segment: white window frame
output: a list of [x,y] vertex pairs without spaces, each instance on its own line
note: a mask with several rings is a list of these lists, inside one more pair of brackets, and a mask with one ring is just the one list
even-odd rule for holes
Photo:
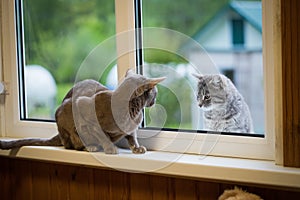
[[[211,139],[207,134],[174,132],[168,131],[164,131],[150,139],[140,139],[141,143],[145,144],[148,148],[156,150],[190,153],[199,153],[199,149],[204,141],[207,145],[211,140],[211,151],[205,152],[205,154],[220,156],[249,158],[258,159],[274,160],[274,138],[275,134],[274,99],[274,90],[273,86],[275,81],[272,46],[274,42],[270,33],[273,29],[273,18],[272,9],[265,9],[272,6],[273,1],[266,0],[262,0],[263,14],[263,30],[269,30],[268,38],[265,33],[268,31],[263,31],[263,49],[264,77],[266,133],[264,138],[234,136],[220,135]],[[0,80],[6,83],[9,95],[6,95],[6,100],[5,105],[0,107],[1,111],[1,137],[8,137],[18,138],[27,137],[49,137],[57,134],[55,123],[30,121],[20,121],[19,116],[18,88],[17,65],[16,35],[15,12],[14,1],[1,0],[2,5],[1,8],[2,18],[0,18],[2,26],[1,39],[1,67]],[[135,47],[134,30],[134,0],[115,0],[116,16],[116,31],[118,35],[128,30],[131,34],[127,34],[127,38],[121,37],[117,42],[118,55],[123,55],[118,58],[118,76],[123,77],[128,67],[133,67],[136,63],[135,53],[131,51]],[[159,148],[168,144],[172,139],[176,139],[175,143],[164,150]],[[149,134],[149,130],[139,129],[140,136],[145,136]],[[130,53],[124,54],[124,49]]]

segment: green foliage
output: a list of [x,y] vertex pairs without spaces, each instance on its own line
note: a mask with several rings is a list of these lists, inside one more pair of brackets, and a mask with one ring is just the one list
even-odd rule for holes
[[147,49],[145,50],[144,51],[145,57],[145,61],[149,62],[150,63],[171,63],[169,62],[176,63],[186,63],[186,60],[177,55],[173,53],[162,50],[152,49]]
[[38,64],[47,68],[53,75],[58,83],[62,83],[73,82],[78,69],[85,58],[100,42],[113,35],[115,31],[114,2],[110,0],[84,1],[85,0],[54,0],[50,1],[44,0],[29,0],[24,2],[24,19],[25,41],[26,55],[25,53],[26,64]]
[[56,107],[57,107],[61,104],[63,99],[64,99],[65,96],[68,92],[73,86],[73,84],[69,83],[66,83],[62,84],[58,84],[57,87],[56,103]]
[[[158,90],[156,105],[160,105],[159,107],[163,108],[166,116],[162,116],[162,115],[159,109],[155,112],[149,113],[149,109],[146,109],[145,115],[146,119],[146,126],[160,127],[164,121],[163,127],[166,128],[176,128],[174,129],[192,128],[192,115],[191,115],[193,95],[194,91],[187,78],[184,74],[180,73],[182,67],[188,65],[167,64],[169,65],[157,64],[152,64],[144,65],[147,76],[154,77],[158,77],[165,76],[168,78],[157,86]],[[155,122],[151,121],[151,117]]]
[[[187,89],[187,88],[183,86],[184,79],[180,79],[175,82],[172,86],[178,88],[182,93],[178,94],[178,91],[176,94],[168,88],[160,85],[158,85],[158,89],[159,93],[157,97],[157,104],[162,105],[166,111],[167,116],[166,121],[164,125],[165,128],[176,128],[174,129],[183,128],[192,128],[191,125],[191,117],[190,113],[191,109],[191,104],[190,95],[191,91]],[[146,112],[146,119],[150,120],[149,119],[149,114],[148,116]]]

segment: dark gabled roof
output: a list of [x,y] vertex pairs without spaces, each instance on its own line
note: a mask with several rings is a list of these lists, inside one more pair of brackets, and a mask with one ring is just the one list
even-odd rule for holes
[[231,1],[230,3],[226,5],[217,12],[209,21],[196,32],[192,38],[196,39],[197,38],[203,34],[203,32],[205,32],[209,25],[215,21],[231,9],[233,11],[240,15],[243,19],[247,21],[255,28],[260,32],[262,32],[262,10],[261,1]]
[[262,28],[262,10],[261,1],[231,1],[229,5],[231,8],[239,14],[247,21],[258,30],[261,32]]

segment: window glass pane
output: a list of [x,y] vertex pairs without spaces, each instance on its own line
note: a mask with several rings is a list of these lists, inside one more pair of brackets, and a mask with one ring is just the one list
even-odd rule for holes
[[[168,76],[168,79],[158,86],[159,91],[156,106],[146,110],[146,116],[145,127],[168,128],[196,130],[207,130],[205,124],[204,109],[200,108],[197,99],[197,79],[190,74],[195,71],[202,74],[223,74],[230,79],[248,106],[252,117],[253,133],[264,134],[265,129],[264,122],[264,104],[262,50],[262,16],[261,1],[240,1],[218,0],[188,0],[184,1],[174,0],[159,1],[155,0],[147,0],[142,2],[144,63],[144,74],[151,76]],[[152,43],[165,44],[166,49],[151,47],[148,40]],[[198,42],[203,49],[193,47],[192,42]],[[227,116],[223,118],[225,126],[230,113],[228,108]],[[188,39],[178,39],[180,34],[184,35]],[[237,114],[231,114],[239,119],[243,118]],[[155,27],[160,30],[154,31],[148,27]],[[230,102],[228,100],[220,99],[220,101]],[[154,34],[159,32],[159,36]]]
[[233,19],[232,22],[232,41],[234,45],[243,45],[244,43],[244,26],[243,26],[244,24],[242,19]]
[[[19,28],[23,31],[23,40],[19,56],[24,56],[19,64],[21,73],[21,78],[24,77],[24,88],[22,110],[22,119],[42,119],[53,120],[55,111],[60,104],[64,96],[73,85],[78,75],[78,70],[84,60],[96,46],[109,37],[115,34],[115,24],[114,1],[108,0],[39,0],[28,0],[22,1],[23,7],[19,6],[23,13],[19,19],[20,24]],[[106,70],[100,78],[98,73],[96,76],[93,71],[85,71],[86,77],[95,79],[106,85],[113,80],[107,80],[107,77],[111,76],[111,69],[116,63],[112,62],[109,66],[97,66]],[[22,35],[20,33],[19,40]]]

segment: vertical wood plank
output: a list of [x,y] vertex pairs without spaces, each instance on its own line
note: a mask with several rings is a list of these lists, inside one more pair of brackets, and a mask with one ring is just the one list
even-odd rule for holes
[[300,27],[297,26],[297,21],[299,21],[299,9],[300,9],[298,1],[292,0],[290,13],[291,25],[291,69],[292,67],[291,74],[292,74],[290,82],[290,86],[293,93],[292,98],[292,125],[291,123],[292,134],[291,132],[292,138],[290,139],[290,143],[292,142],[295,146],[293,151],[292,149],[292,158],[289,158],[289,160],[292,160],[292,165],[296,167],[300,167],[300,132],[299,109],[299,102],[300,104],[299,89],[300,85],[299,84],[300,77],[299,68],[300,50],[298,45],[298,41],[300,37],[299,31]]
[[32,163],[31,170],[32,175],[33,173],[32,180],[32,187],[33,191],[32,195],[33,199],[38,199],[49,200],[53,199],[51,197],[51,189],[50,180],[49,175],[50,177],[49,165],[51,164],[43,163]]
[[94,189],[93,185],[94,183],[93,174],[93,170],[89,168],[85,168],[77,167],[72,166],[69,175],[69,181],[70,199],[75,200],[89,200],[94,198]]
[[292,130],[289,128],[292,127],[292,112],[293,106],[291,101],[293,96],[292,89],[290,84],[292,74],[291,73],[292,68],[291,67],[291,54],[292,56],[291,47],[291,25],[290,12],[291,6],[289,0],[285,0],[282,4],[282,10],[283,28],[282,33],[283,31],[283,37],[282,46],[283,50],[282,54],[283,60],[283,94],[285,98],[283,100],[283,117],[285,136],[283,137],[284,153],[284,165],[286,165],[288,160],[292,157],[292,151],[290,151],[286,148],[289,144],[289,137],[292,137]]
[[155,176],[151,177],[151,182],[153,194],[152,195],[153,199],[167,200],[171,200],[175,199],[175,194],[173,182],[173,178],[164,177],[158,176]]
[[179,179],[174,179],[175,185],[175,199],[178,200],[196,199],[200,199],[197,196],[196,185],[195,181],[191,180]]
[[8,159],[1,159],[0,157],[0,188],[1,198],[5,199],[9,199],[11,198],[13,182],[14,179],[12,174],[10,172],[9,162]]
[[110,171],[110,191],[111,199],[116,199],[129,200],[131,191],[130,188],[130,174],[121,172],[119,171]]
[[94,199],[110,199],[110,178],[109,180],[110,175],[108,170],[100,170],[94,169]]
[[[279,165],[283,165],[284,161],[284,154],[283,139],[284,135],[283,122],[283,101],[284,97],[283,92],[283,67],[282,56],[283,58],[282,45],[283,36],[282,29],[282,11],[281,6],[282,0],[275,0],[267,1],[263,1],[264,5],[264,11],[263,15],[265,18],[265,22],[264,26],[267,30],[263,34],[267,48],[264,52],[264,59],[270,59],[269,63],[271,63],[270,66],[266,65],[265,72],[272,75],[273,72],[274,74],[271,85],[268,86],[272,89],[271,93],[266,97],[268,101],[274,101],[274,117],[268,113],[267,114],[268,118],[267,123],[270,123],[269,119],[274,121],[271,127],[274,126],[274,130],[271,129],[275,135],[275,162]],[[271,13],[266,11],[271,5],[272,11],[271,16],[267,15]],[[269,23],[266,23],[270,21],[274,23],[270,25]],[[271,104],[266,103],[266,106],[270,106]],[[271,84],[269,79],[267,84]],[[269,99],[268,100],[269,96],[274,97]],[[267,34],[268,30],[271,34]],[[267,89],[266,92],[270,92]]]
[[69,187],[69,168],[62,165],[59,165],[51,164],[50,180],[51,194],[52,199],[70,199],[70,197],[69,192],[70,194]]
[[300,167],[300,130],[299,109],[300,97],[299,76],[300,78],[299,69],[300,49],[299,44],[300,30],[299,21],[298,12],[300,8],[300,3],[296,0],[282,0],[281,4],[282,22],[282,51],[283,93],[283,128],[284,132],[283,139],[283,155],[284,165],[294,167]]
[[130,174],[130,199],[132,200],[136,200],[145,199],[143,200],[149,199],[153,199],[153,193],[152,184],[149,182],[151,181],[149,176],[144,175],[137,173],[135,174]]
[[32,169],[31,162],[30,162],[23,160],[12,160],[10,167],[12,169],[11,173],[15,175],[14,176],[15,180],[14,181],[15,185],[12,186],[12,192],[11,194],[13,198],[11,199],[24,200],[31,200],[33,199],[32,192],[33,194],[32,183]]
[[197,182],[197,187],[198,195],[197,193],[198,198],[197,199],[205,200],[218,199],[220,191],[219,189],[219,185],[218,183],[200,182],[201,181]]

